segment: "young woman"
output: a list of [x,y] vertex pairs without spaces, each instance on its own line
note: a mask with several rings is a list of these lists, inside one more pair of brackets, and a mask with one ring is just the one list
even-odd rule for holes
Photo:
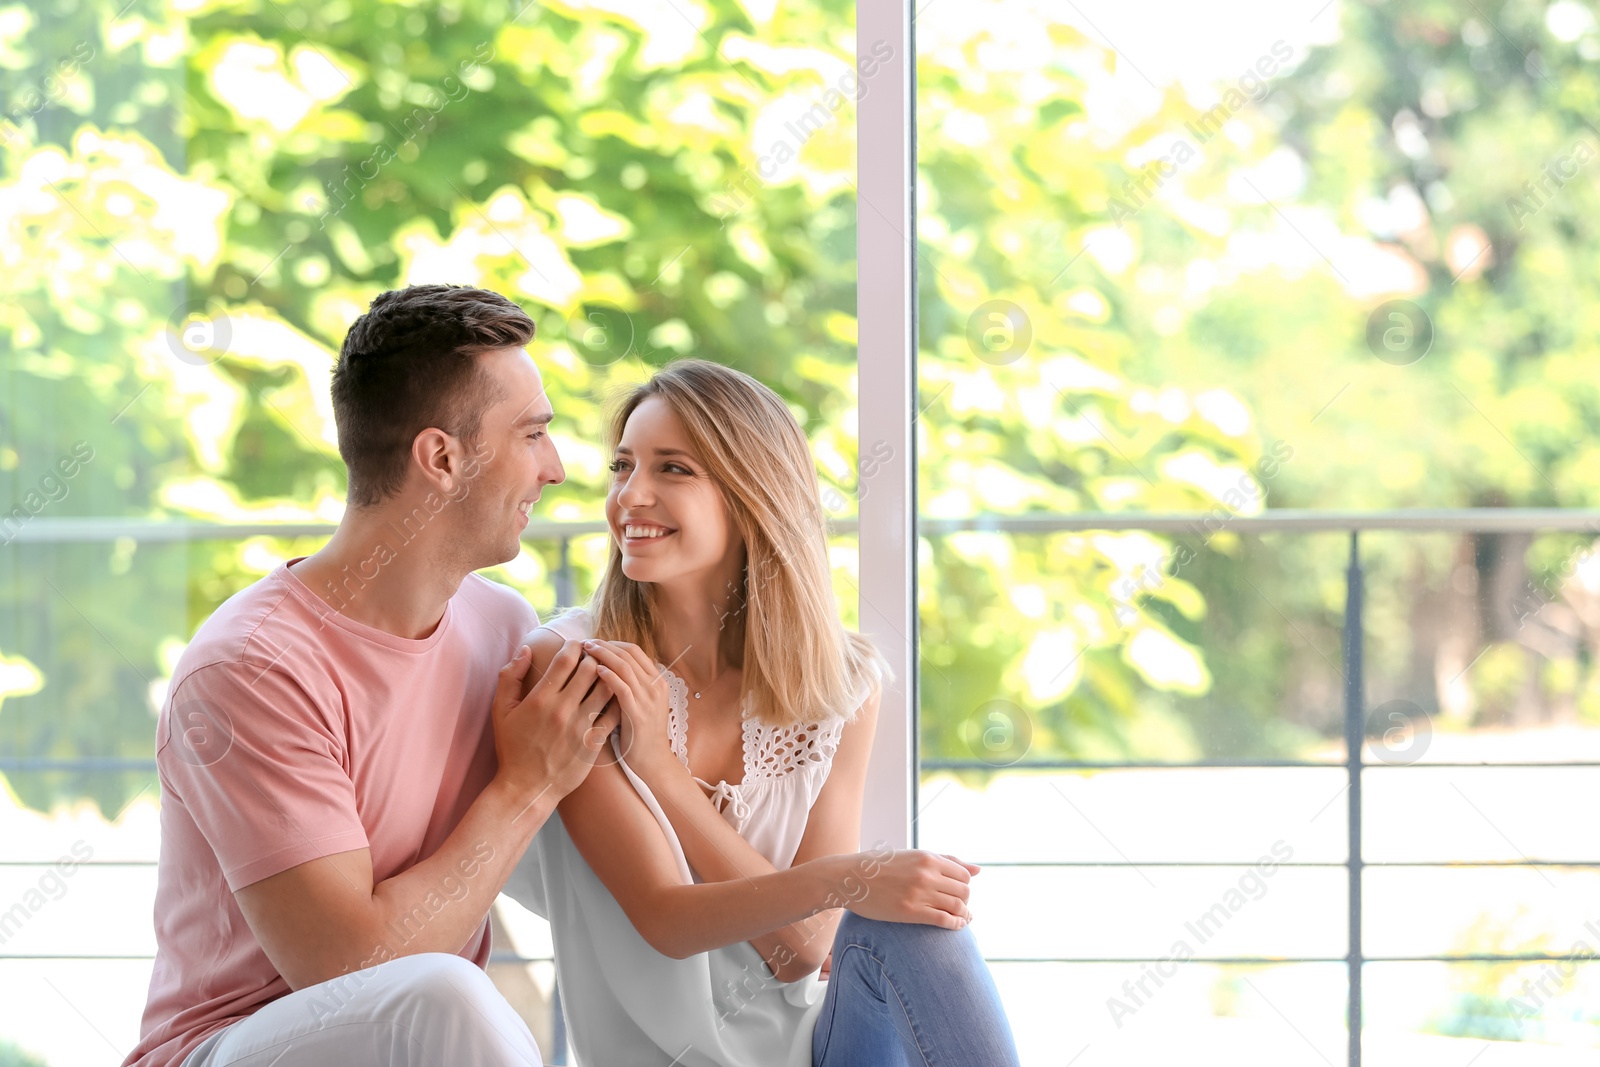
[[608,429],[613,476],[605,507],[612,540],[607,566],[591,607],[562,616],[529,635],[530,685],[563,650],[593,657],[623,716],[611,753],[563,803],[529,852],[520,881],[552,923],[558,977],[572,1044],[581,1062],[595,1067],[945,1064],[996,1067],[1018,1063],[1010,1028],[967,925],[969,881],[979,868],[922,851],[859,850],[858,829],[884,665],[869,643],[837,622],[817,478],[804,434],[780,398],[754,379],[716,364],[689,359],[672,364],[627,396]]

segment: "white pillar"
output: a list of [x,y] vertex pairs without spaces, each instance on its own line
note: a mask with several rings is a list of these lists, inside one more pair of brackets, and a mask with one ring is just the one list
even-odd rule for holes
[[877,69],[860,79],[869,90],[858,102],[858,308],[860,424],[860,626],[889,660],[897,677],[883,697],[865,795],[862,835],[864,848],[883,842],[898,848],[912,845],[916,750],[917,666],[915,575],[916,460],[913,437],[916,389],[914,296],[915,289],[913,48],[909,0],[857,0],[857,59],[876,61]]

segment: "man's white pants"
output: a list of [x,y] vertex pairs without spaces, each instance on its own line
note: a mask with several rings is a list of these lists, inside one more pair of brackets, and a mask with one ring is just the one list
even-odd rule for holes
[[432,952],[405,956],[290,993],[205,1040],[184,1062],[183,1067],[362,1067],[433,1067],[458,1064],[486,1067],[542,1067],[540,1053],[531,1032],[481,968],[461,956]]

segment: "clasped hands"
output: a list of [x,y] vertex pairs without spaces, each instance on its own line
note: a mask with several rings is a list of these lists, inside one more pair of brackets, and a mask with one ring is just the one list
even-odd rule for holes
[[620,751],[630,766],[643,777],[677,761],[670,748],[669,732],[670,692],[664,671],[638,646],[627,642],[590,639],[582,643],[583,652],[598,664],[598,683],[607,686],[620,713]]
[[592,639],[565,641],[541,674],[529,670],[531,650],[526,644],[502,669],[495,701],[497,726],[512,715],[528,720],[527,728],[537,730],[540,721],[577,715],[583,747],[593,754],[603,754],[609,734],[620,728],[620,751],[637,772],[660,767],[673,758],[668,737],[670,694],[664,671],[637,645],[627,642]]
[[661,670],[636,646],[624,642],[566,640],[539,674],[531,670],[533,651],[526,643],[500,671],[491,712],[500,776],[517,796],[534,797],[549,792],[559,799],[578,787],[598,760],[605,758],[609,736],[621,727],[621,750],[637,773],[661,767],[672,757],[667,735],[668,688]]

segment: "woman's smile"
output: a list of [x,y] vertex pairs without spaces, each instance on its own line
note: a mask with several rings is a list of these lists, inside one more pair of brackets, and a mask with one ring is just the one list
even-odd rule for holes
[[623,543],[630,546],[637,546],[661,541],[677,532],[675,529],[648,522],[628,522],[622,524]]

